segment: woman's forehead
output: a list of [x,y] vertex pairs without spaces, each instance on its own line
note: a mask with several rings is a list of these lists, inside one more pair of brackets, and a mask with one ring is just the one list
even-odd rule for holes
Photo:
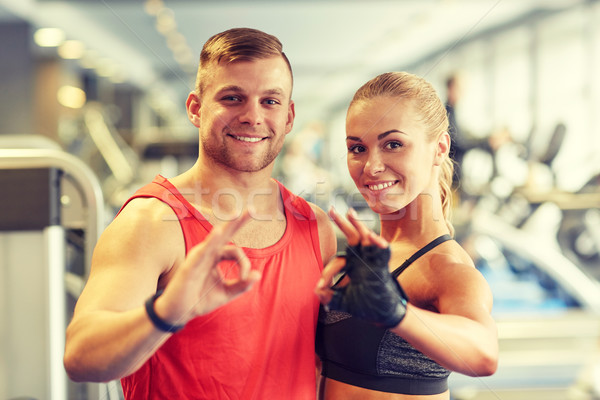
[[403,126],[412,126],[419,122],[417,111],[414,106],[414,102],[410,99],[398,97],[377,97],[369,100],[362,100],[353,104],[350,108],[347,115],[346,125],[347,131],[357,129],[364,130],[370,127],[369,131],[379,131],[383,132],[392,129],[398,129]]

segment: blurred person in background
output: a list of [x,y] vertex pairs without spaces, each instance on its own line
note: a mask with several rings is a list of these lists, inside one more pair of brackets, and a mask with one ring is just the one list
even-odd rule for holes
[[469,150],[477,148],[485,151],[493,155],[504,144],[512,141],[510,131],[505,128],[494,130],[488,137],[477,135],[465,128],[458,117],[457,109],[460,107],[460,102],[463,96],[466,84],[464,75],[457,72],[449,76],[446,80],[446,101],[445,106],[448,118],[449,126],[448,132],[451,138],[450,158],[455,162],[455,169],[453,177],[453,187],[459,190],[462,200],[467,195],[462,188],[463,170],[463,162],[465,155]]
[[[453,229],[449,219],[453,165],[449,157],[450,141],[447,116],[444,105],[431,85],[420,77],[405,72],[392,72],[380,75],[363,85],[356,93],[349,107],[346,122],[347,163],[350,174],[369,206],[380,218],[380,236],[367,228],[351,209],[345,218],[332,209],[329,214],[348,240],[346,255],[335,258],[326,268],[316,290],[323,304],[317,331],[317,350],[322,362],[320,399],[450,399],[447,378],[453,370],[470,376],[488,376],[496,371],[498,359],[497,326],[491,316],[492,294],[487,283],[463,248],[452,239]],[[341,271],[345,274],[331,285]]]
[[137,191],[103,233],[94,252],[90,276],[68,327],[64,363],[70,377],[76,381],[107,381],[121,378],[125,399],[310,399],[316,396],[314,341],[319,302],[313,291],[326,261],[336,252],[334,228],[324,211],[296,196],[271,177],[273,165],[294,122],[291,67],[278,38],[253,29],[239,28],[217,34],[206,42],[201,53],[195,92],[190,93],[186,103],[189,120],[200,130],[199,158],[192,168],[170,180],[158,175],[153,182]]

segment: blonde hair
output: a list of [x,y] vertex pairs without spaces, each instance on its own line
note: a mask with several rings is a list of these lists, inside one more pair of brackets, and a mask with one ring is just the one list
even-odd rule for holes
[[287,65],[293,80],[293,75],[291,65],[287,57],[283,51],[281,42],[274,36],[258,30],[249,28],[233,28],[217,34],[208,39],[201,52],[197,74],[195,90],[199,97],[202,95],[206,79],[210,72],[210,66],[214,63],[229,63],[237,61],[250,61],[277,56],[281,56]]
[[[428,138],[432,141],[437,140],[444,132],[448,132],[449,123],[445,107],[432,85],[423,78],[407,72],[387,72],[372,79],[359,88],[352,100],[349,107],[358,102],[382,96],[406,98],[412,100],[421,116],[428,133]],[[454,234],[454,228],[450,220],[452,204],[452,183],[454,168],[454,161],[448,156],[444,161],[440,169],[439,184],[443,216],[451,234]]]

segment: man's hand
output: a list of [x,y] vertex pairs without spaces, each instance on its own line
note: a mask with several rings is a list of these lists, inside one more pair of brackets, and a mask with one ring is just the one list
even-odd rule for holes
[[[242,216],[221,225],[215,226],[203,242],[195,246],[188,254],[185,261],[178,269],[161,296],[156,300],[155,307],[156,313],[164,320],[173,324],[184,324],[195,317],[206,314],[227,303],[246,291],[261,277],[260,273],[251,269],[250,263],[242,249],[229,243],[235,232],[251,218],[246,212]],[[239,267],[239,278],[231,280],[224,278],[217,265],[223,260],[234,260]]]

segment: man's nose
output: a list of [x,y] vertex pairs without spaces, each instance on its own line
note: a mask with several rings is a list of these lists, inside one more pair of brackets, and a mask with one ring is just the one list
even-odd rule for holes
[[262,105],[257,102],[248,102],[244,105],[239,117],[240,123],[244,123],[248,124],[252,126],[260,124],[263,122],[263,112]]

